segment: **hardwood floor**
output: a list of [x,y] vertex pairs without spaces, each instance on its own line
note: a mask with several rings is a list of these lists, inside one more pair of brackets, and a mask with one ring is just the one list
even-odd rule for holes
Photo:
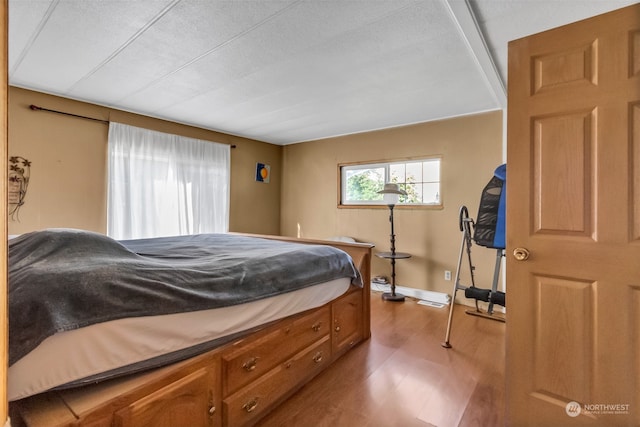
[[375,291],[372,295],[372,337],[336,362],[331,368],[317,377],[258,424],[263,427],[325,426],[338,427],[435,426],[439,427],[460,426],[502,426],[504,422],[504,405],[505,324],[464,314],[466,307],[456,305],[450,342],[454,348],[446,349],[440,346],[445,336],[448,308],[436,308],[420,305],[408,298],[404,303],[384,302]]

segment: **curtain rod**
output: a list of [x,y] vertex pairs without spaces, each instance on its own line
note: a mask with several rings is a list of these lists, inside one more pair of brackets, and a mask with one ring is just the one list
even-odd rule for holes
[[109,124],[109,121],[86,116],[78,115],[70,113],[40,107],[32,104],[28,107],[32,110],[37,111],[46,111],[59,114],[70,116],[78,118],[86,119],[100,122],[105,124]]
[[[28,107],[34,111],[45,111],[69,116],[79,118],[91,120],[107,124],[111,123],[107,120],[104,120],[86,116],[69,113],[56,110],[49,109],[41,107],[32,104]],[[230,148],[236,148],[236,144],[230,144]]]

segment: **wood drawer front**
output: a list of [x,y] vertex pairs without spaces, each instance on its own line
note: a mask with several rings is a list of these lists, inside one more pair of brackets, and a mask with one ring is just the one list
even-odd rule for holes
[[192,427],[212,427],[219,424],[220,409],[216,407],[212,388],[215,378],[211,370],[205,367],[198,370],[170,384],[115,412],[113,424],[117,427],[171,427],[179,425],[188,425]]
[[223,403],[223,425],[228,426],[247,426],[252,425],[256,422],[270,409],[291,391],[315,375],[331,362],[331,341],[328,335],[317,342],[277,366],[258,380],[225,399]]
[[223,368],[225,384],[223,386],[224,395],[228,396],[267,372],[283,361],[322,337],[329,334],[330,322],[330,309],[328,305],[302,316],[267,334],[252,344],[246,345],[242,342],[228,351],[223,352]]
[[363,309],[361,292],[352,292],[334,303],[333,306],[333,329],[332,334],[334,359],[363,339]]

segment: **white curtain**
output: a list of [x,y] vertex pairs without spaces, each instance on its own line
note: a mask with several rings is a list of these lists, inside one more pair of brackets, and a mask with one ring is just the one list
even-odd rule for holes
[[228,232],[230,172],[230,145],[221,144],[168,134],[112,122],[109,127],[108,146],[108,197],[107,234],[116,239],[129,239],[205,233]]

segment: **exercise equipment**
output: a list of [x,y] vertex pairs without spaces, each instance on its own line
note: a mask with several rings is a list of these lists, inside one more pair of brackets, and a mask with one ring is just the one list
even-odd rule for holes
[[[506,306],[506,296],[504,292],[498,291],[498,283],[505,246],[506,186],[506,163],[496,168],[492,178],[484,188],[482,193],[476,223],[469,215],[467,207],[463,205],[459,211],[459,228],[462,233],[462,237],[451,301],[445,340],[441,345],[446,348],[451,348],[450,339],[456,293],[460,290],[464,290],[465,298],[475,299],[475,310],[466,310],[467,314],[478,316],[494,320],[505,322],[505,316],[494,313],[494,305]],[[475,267],[472,261],[471,252],[474,240],[478,246],[496,249],[496,257],[492,285],[490,289],[478,288],[475,283]],[[460,282],[461,269],[466,254],[471,284],[465,285]],[[478,301],[482,301],[488,303],[486,311],[480,309]]]

